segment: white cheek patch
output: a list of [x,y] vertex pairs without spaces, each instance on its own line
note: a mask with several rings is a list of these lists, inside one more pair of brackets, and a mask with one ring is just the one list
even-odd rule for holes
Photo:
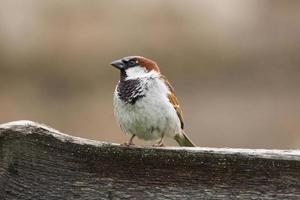
[[144,67],[138,66],[134,67],[132,67],[127,69],[126,72],[127,77],[126,80],[132,79],[143,78],[151,78],[158,77],[159,75],[156,71],[152,70],[153,71],[147,71]]
[[138,66],[134,67],[132,67],[127,69],[126,72],[127,78],[125,79],[134,79],[142,77],[144,77],[147,73],[146,69],[142,67]]
[[126,73],[128,77],[138,77],[142,76],[146,73],[147,73],[145,69],[145,68],[138,66],[134,67],[133,67],[126,69]]

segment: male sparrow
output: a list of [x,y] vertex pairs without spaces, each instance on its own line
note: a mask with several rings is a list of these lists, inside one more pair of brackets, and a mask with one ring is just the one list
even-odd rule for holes
[[182,112],[180,108],[172,86],[171,86],[166,77],[161,74],[158,65],[152,60],[139,56],[128,56],[114,61],[110,64],[120,70],[120,80],[117,85],[114,93],[113,102],[115,116],[123,132],[132,135],[129,141],[124,144],[129,145],[133,145],[133,138],[136,136],[141,139],[146,140],[155,140],[159,142],[153,146],[163,146],[163,140],[164,136],[174,138],[180,146],[194,147],[195,145],[187,136],[183,130],[184,125],[183,121]]

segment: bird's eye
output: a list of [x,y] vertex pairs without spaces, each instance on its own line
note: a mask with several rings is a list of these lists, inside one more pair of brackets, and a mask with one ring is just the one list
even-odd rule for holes
[[127,63],[131,66],[132,66],[136,65],[136,61],[135,60],[131,60]]

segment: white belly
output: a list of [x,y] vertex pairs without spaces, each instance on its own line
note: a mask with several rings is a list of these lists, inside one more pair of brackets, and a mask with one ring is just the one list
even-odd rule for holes
[[114,108],[115,116],[123,132],[136,135],[138,138],[146,140],[155,140],[159,139],[164,136],[170,137],[174,137],[176,133],[180,133],[181,129],[180,125],[180,121],[175,110],[172,105],[167,98],[166,95],[160,94],[156,92],[152,93],[152,95],[150,91],[146,96],[139,100],[134,104],[125,103],[118,98],[115,92],[114,99]]

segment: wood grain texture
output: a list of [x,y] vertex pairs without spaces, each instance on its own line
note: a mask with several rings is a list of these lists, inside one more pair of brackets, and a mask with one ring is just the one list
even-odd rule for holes
[[63,134],[55,130],[39,124],[27,121],[21,121],[0,125],[0,199],[41,199],[45,200],[68,199],[172,199],[300,199],[300,152],[296,150],[260,150],[238,149],[192,148],[158,148],[124,147],[117,144],[111,144],[78,138]]

